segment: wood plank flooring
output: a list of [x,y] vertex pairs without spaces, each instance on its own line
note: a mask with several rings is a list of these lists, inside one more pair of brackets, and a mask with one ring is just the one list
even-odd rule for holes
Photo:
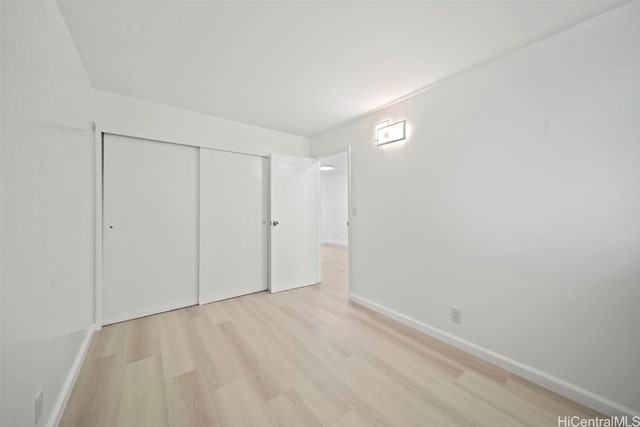
[[346,249],[326,244],[322,252],[322,284],[276,294],[259,293],[215,303],[187,308],[105,327],[95,337],[64,414],[61,426],[148,426],[152,427],[247,426],[556,426],[558,415],[595,416],[599,414],[500,369],[351,302],[347,298],[347,264]]

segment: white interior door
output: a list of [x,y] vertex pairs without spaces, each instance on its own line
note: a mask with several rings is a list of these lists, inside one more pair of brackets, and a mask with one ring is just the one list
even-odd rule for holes
[[104,152],[103,287],[102,294],[104,325],[191,305],[197,304],[197,184],[198,148],[114,135],[104,135]]
[[270,166],[271,183],[270,204],[271,223],[270,256],[270,291],[276,292],[318,283],[318,232],[317,159],[282,155],[272,155]]
[[267,159],[260,157],[207,149],[201,149],[200,154],[200,304],[267,290],[267,177]]

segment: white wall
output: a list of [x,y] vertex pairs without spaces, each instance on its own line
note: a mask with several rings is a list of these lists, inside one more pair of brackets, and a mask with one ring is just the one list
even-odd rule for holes
[[2,373],[1,384],[3,404],[1,424],[8,427],[34,425],[34,399],[39,388],[44,388],[44,413],[39,426],[46,423],[71,367],[92,322],[93,247],[93,133],[91,128],[93,91],[55,2],[3,2],[1,27],[2,71],[2,184],[2,320]]
[[347,171],[339,170],[333,171],[321,172],[320,182],[321,198],[320,210],[321,214],[321,243],[332,243],[345,246],[348,245],[348,229],[347,225],[348,217],[348,182]]
[[[352,200],[358,215],[352,218],[352,293],[358,298],[449,341],[517,370],[544,384],[607,412],[640,411],[640,284],[640,2],[631,3],[501,59],[461,75],[390,107],[312,138],[312,153],[319,157],[352,145]],[[410,134],[406,143],[378,148],[371,142],[374,123],[383,119],[408,120]],[[462,308],[462,325],[449,322],[449,306]]]
[[96,91],[96,119],[100,128],[121,132],[128,135],[153,139],[259,155],[267,155],[274,153],[309,156],[309,138],[289,134],[167,106],[103,91]]

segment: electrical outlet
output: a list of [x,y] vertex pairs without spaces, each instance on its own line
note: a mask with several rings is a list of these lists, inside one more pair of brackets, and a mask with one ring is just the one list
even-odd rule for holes
[[36,426],[38,424],[43,412],[43,389],[40,389],[35,399],[35,422]]
[[461,323],[461,311],[459,308],[451,307],[450,308],[450,320],[455,323]]

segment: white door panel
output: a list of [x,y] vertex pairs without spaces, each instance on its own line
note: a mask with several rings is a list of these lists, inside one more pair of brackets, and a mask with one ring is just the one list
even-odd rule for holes
[[271,216],[270,291],[276,292],[318,283],[318,245],[317,170],[316,159],[283,155],[272,155],[270,165],[271,183],[270,206]]
[[114,135],[104,135],[104,154],[103,287],[102,296],[104,325],[191,305],[197,304],[197,178],[198,148]]
[[201,149],[200,158],[200,304],[267,290],[267,193],[266,182],[267,160],[260,157],[206,149]]

